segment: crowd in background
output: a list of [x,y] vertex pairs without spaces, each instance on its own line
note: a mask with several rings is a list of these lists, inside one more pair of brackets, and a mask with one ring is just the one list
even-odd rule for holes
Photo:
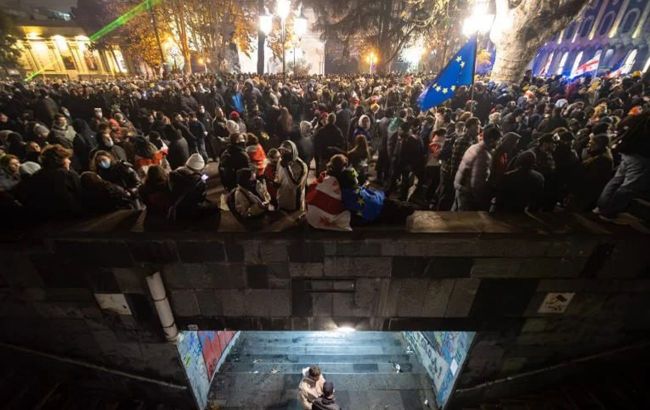
[[[609,219],[626,210],[634,199],[650,193],[650,75],[638,73],[623,77],[535,78],[528,72],[520,84],[505,86],[483,81],[456,90],[455,96],[444,105],[425,112],[419,110],[417,100],[430,78],[422,75],[280,77],[248,75],[199,75],[152,81],[130,78],[96,81],[0,82],[0,212],[12,221],[30,221],[78,217],[127,209],[147,209],[147,220],[163,224],[208,217],[228,208],[243,225],[262,226],[268,213],[306,211],[306,220],[316,228],[349,230],[351,226],[373,222],[398,223],[416,209],[501,212],[546,211],[596,212]],[[215,183],[224,187],[223,201],[211,199],[207,193]],[[213,161],[219,177],[206,172]]]

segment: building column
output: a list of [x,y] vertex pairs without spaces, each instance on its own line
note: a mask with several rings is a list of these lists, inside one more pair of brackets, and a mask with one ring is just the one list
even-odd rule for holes
[[645,8],[636,28],[633,33],[632,38],[636,38],[640,35],[643,30],[644,25],[650,13],[650,2],[649,0],[646,4]]
[[602,18],[607,7],[609,3],[609,0],[603,0],[603,3],[592,25],[592,29],[588,37],[589,40],[593,40],[597,32],[599,26],[602,20]]
[[618,13],[613,23],[609,33],[608,37],[611,38],[615,36],[617,32],[621,22],[627,10],[630,0],[623,0],[623,2],[619,9]]

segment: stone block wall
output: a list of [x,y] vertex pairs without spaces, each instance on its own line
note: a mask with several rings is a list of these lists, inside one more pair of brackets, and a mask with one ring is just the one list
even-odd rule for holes
[[[177,356],[164,340],[143,277],[161,271],[179,328],[251,330],[328,330],[340,326],[353,326],[360,330],[469,330],[478,332],[458,385],[462,387],[635,341],[646,336],[650,327],[650,257],[648,235],[625,227],[605,225],[578,215],[517,216],[497,217],[479,213],[422,213],[414,215],[407,227],[369,227],[349,233],[325,233],[300,227],[278,232],[187,231],[147,232],[129,228],[44,230],[6,239],[0,246],[0,257],[5,262],[0,270],[0,340],[66,354],[183,383],[182,369],[173,363]],[[131,314],[121,315],[100,309],[94,297],[97,293],[123,294]],[[539,308],[549,292],[574,294],[564,313],[538,313]]]

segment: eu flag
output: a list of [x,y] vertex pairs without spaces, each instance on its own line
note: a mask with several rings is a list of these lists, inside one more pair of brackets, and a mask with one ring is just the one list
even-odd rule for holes
[[436,106],[453,97],[458,87],[464,85],[470,85],[473,83],[477,43],[477,39],[474,35],[451,59],[440,73],[427,87],[418,98],[418,102],[421,110],[424,111]]

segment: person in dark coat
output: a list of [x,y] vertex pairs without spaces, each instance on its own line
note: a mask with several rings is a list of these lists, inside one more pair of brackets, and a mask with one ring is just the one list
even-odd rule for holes
[[146,207],[147,213],[147,218],[153,218],[159,220],[166,220],[170,209],[174,201],[173,199],[169,181],[169,176],[161,166],[153,165],[148,168],[146,178],[144,184],[139,187],[139,195]]
[[184,165],[190,155],[187,141],[180,133],[177,129],[170,125],[164,127],[163,136],[168,142],[168,152],[167,159],[172,170]]
[[205,140],[208,134],[208,131],[204,125],[199,119],[196,113],[192,112],[189,117],[188,128],[193,137],[194,141],[196,145],[196,150],[203,158],[206,162],[208,159],[208,155],[206,149],[206,145]]
[[323,385],[323,395],[312,403],[312,410],[341,410],[341,408],[336,402],[334,394],[335,393],[334,384],[330,381],[326,381]]
[[24,204],[30,214],[38,218],[60,218],[77,217],[85,214],[82,204],[80,179],[78,174],[70,169],[72,151],[66,149],[59,145],[52,145],[45,148],[41,155],[41,161],[43,168],[26,181],[21,193],[20,201]]
[[568,187],[569,191],[567,199],[567,209],[576,212],[589,212],[595,208],[598,199],[605,186],[612,177],[613,171],[613,160],[611,152],[608,146],[609,142],[609,138],[607,134],[601,134],[597,135],[592,135],[587,146],[587,153],[588,157],[579,165],[573,174]]
[[90,164],[90,170],[97,173],[103,180],[113,183],[119,186],[132,194],[136,193],[141,181],[132,165],[126,162],[117,160],[108,152],[99,150],[94,155]]
[[96,152],[100,150],[109,152],[116,160],[121,161],[127,161],[127,155],[125,150],[120,146],[115,144],[114,140],[111,136],[111,130],[109,124],[100,124],[95,138],[97,142],[97,146],[91,150],[89,158],[92,158]]
[[346,136],[349,134],[352,122],[352,113],[349,108],[349,105],[347,101],[342,101],[340,109],[336,113],[336,121],[335,125],[340,129],[342,133]]
[[207,176],[202,173],[205,166],[205,162],[199,154],[195,153],[190,156],[184,165],[173,171],[170,175],[170,184],[173,202],[170,209],[170,220],[174,221],[178,219],[184,220],[200,218],[212,214],[218,213],[218,206],[212,203],[207,200]]
[[317,173],[322,172],[325,168],[325,166],[332,156],[338,153],[346,153],[346,144],[345,139],[340,129],[335,125],[336,121],[336,116],[334,113],[330,113],[327,117],[326,125],[318,130],[314,137],[314,152],[317,164]]
[[544,178],[541,173],[534,170],[536,161],[535,154],[531,151],[526,151],[517,156],[514,165],[514,169],[505,173],[496,188],[496,196],[492,210],[498,212],[523,212],[527,209],[530,211],[535,211],[539,209],[542,200],[544,187]]
[[132,202],[131,195],[124,189],[118,185],[102,179],[99,175],[94,172],[87,171],[82,173],[80,179],[82,190],[82,202],[86,210],[91,213],[107,213],[122,209],[128,209],[132,208]]
[[219,172],[221,179],[221,181],[227,191],[230,191],[236,187],[237,183],[236,175],[239,169],[250,168],[250,160],[246,150],[246,134],[241,133],[239,134],[232,134],[230,137],[230,144],[222,154],[219,165]]
[[94,133],[93,133],[87,122],[82,119],[77,119],[73,122],[73,126],[77,133],[76,137],[73,141],[73,151],[82,170],[88,170],[90,161],[90,153],[99,146]]

